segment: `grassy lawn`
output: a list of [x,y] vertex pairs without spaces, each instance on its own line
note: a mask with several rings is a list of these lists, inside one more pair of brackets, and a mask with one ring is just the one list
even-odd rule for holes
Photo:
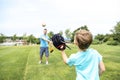
[[[76,75],[74,67],[70,67],[64,64],[63,62],[59,51],[55,49],[53,53],[50,54],[49,60],[49,64],[47,66],[45,63],[45,55],[43,58],[43,62],[42,64],[38,64],[39,60],[39,46],[11,46],[13,47],[7,46],[0,46],[0,80],[75,80]],[[120,64],[120,46],[108,46],[104,44],[102,45],[92,45],[91,47],[96,49],[103,55],[103,59],[106,67],[106,72],[101,76],[101,80],[119,80],[120,78],[120,68],[119,70]],[[71,50],[66,49],[66,51],[67,55],[71,55],[69,54],[74,53],[78,50],[77,49],[74,45],[70,45],[70,47],[73,49]]]

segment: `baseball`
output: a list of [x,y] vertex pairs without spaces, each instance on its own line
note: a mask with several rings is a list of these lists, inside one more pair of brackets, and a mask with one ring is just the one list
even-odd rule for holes
[[44,23],[42,23],[42,27],[45,27],[47,25]]

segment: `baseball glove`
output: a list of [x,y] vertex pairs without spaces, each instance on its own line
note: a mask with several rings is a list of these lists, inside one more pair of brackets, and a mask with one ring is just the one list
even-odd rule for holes
[[51,46],[50,48],[50,52],[51,54],[54,50]]
[[71,48],[66,45],[64,38],[58,33],[58,34],[53,35],[51,39],[52,39],[53,45],[59,50],[65,50],[67,46],[68,47],[69,49]]

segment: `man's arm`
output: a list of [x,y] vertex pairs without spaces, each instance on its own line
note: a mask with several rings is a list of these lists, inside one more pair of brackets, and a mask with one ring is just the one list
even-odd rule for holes
[[50,40],[45,38],[46,37],[39,37],[42,39],[46,41],[50,44],[50,46],[53,44],[51,40],[50,42]]
[[45,40],[45,41],[49,42],[51,41],[45,38],[46,37],[41,37],[41,39]]
[[61,53],[64,63],[67,63],[67,60],[68,58],[64,50],[62,51],[61,52]]
[[105,67],[103,62],[102,60],[99,64],[99,75],[101,76],[104,71],[105,71]]

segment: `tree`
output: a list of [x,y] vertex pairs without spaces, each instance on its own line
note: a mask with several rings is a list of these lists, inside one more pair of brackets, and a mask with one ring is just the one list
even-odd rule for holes
[[97,34],[95,37],[95,39],[99,39],[97,40],[102,41],[103,40],[105,36],[102,34]]
[[16,41],[17,37],[15,33],[12,37],[12,40],[15,41]]
[[116,34],[120,34],[120,23],[119,21],[115,27],[114,26],[115,32]]
[[51,39],[54,34],[51,30],[48,34],[48,35]]
[[32,43],[36,43],[36,39],[31,33],[31,35],[27,37],[27,42],[31,44]]
[[27,40],[27,37],[25,32],[22,37],[23,40]]
[[63,35],[63,31],[59,31],[59,34],[62,35]]
[[6,39],[4,35],[1,33],[0,36],[0,43],[3,43],[5,40]]
[[114,30],[110,30],[113,32],[113,39],[119,42],[120,44],[120,23],[119,21],[116,25],[115,27],[114,25]]
[[85,30],[89,31],[88,27],[86,26],[88,25],[83,25],[85,26],[82,26],[73,31],[71,41],[72,43],[74,40],[74,36],[77,31],[83,29],[81,30]]
[[24,43],[25,46],[27,43],[27,39],[28,39],[26,35],[26,33],[24,33],[22,37],[22,39]]
[[36,44],[40,44],[40,38],[36,38],[35,42],[36,40]]
[[106,37],[105,39],[105,35],[101,34],[98,34],[94,37],[96,38],[94,39],[99,41],[99,43],[102,43],[106,40],[103,40],[108,38]]
[[104,37],[103,42],[107,42],[112,36],[111,34],[106,34]]
[[71,39],[72,35],[72,32],[71,34],[70,29],[66,29],[65,31],[65,35],[67,39]]
[[40,42],[39,38],[34,37],[32,34],[28,36],[26,36],[26,32],[25,35],[24,33],[22,37],[23,39],[25,44],[29,43],[30,44],[40,44]]
[[83,25],[85,26],[81,26],[80,29],[89,31],[89,30],[87,26],[88,25]]

